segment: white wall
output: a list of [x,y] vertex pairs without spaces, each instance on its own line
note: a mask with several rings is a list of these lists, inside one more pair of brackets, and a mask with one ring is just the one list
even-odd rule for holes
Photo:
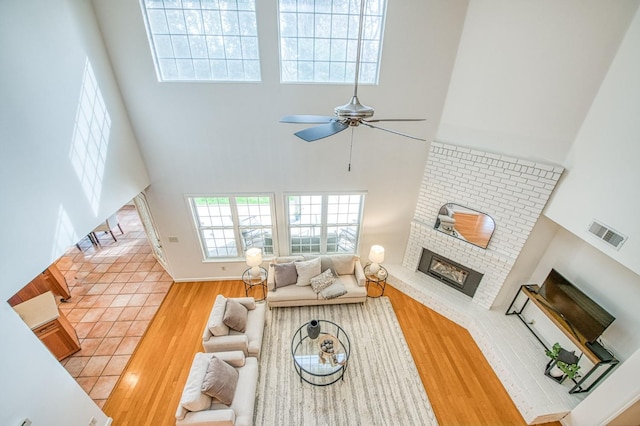
[[486,0],[470,2],[464,29],[441,124],[437,134],[437,140],[523,158],[559,163],[563,161],[579,129],[637,6],[637,1],[606,2],[597,0],[541,1]]
[[[568,416],[563,419],[562,423],[569,426],[594,425],[603,425],[612,420],[614,415],[619,414],[620,410],[624,409],[640,395],[640,383],[637,379],[640,375],[640,351],[636,351],[626,362],[617,367],[609,378],[592,391]],[[637,418],[634,423],[637,424]]]
[[[640,13],[636,13],[632,23],[572,147],[566,162],[568,173],[563,178],[546,211],[546,215],[604,253],[640,274],[640,222],[637,217],[640,204],[638,196],[640,145],[640,65]],[[594,217],[629,238],[618,251],[586,231]]]
[[[240,193],[250,191],[262,191],[276,194],[276,211],[281,221],[284,213],[283,193],[290,191],[367,191],[361,251],[366,256],[371,244],[382,244],[386,249],[386,262],[401,262],[428,150],[428,144],[361,127],[355,130],[352,172],[347,171],[351,130],[314,143],[305,143],[292,134],[306,126],[278,123],[281,117],[288,114],[332,114],[334,106],[346,103],[352,94],[352,85],[329,85],[279,84],[276,0],[259,1],[257,6],[263,81],[259,83],[158,83],[138,2],[126,0],[94,1],[94,3],[118,79],[150,172],[152,184],[148,192],[150,205],[175,279],[239,276],[246,266],[242,260],[236,264],[204,263],[188,207],[184,198],[185,194]],[[461,0],[453,2],[389,2],[379,86],[360,86],[360,101],[377,109],[375,118],[426,117],[425,123],[389,123],[388,127],[432,140],[438,123],[456,51],[467,2]],[[167,236],[177,236],[180,243],[168,243]]]
[[[144,188],[148,183],[148,178],[100,36],[90,4],[82,0],[30,0],[17,2],[0,2],[0,56],[2,60],[0,86],[0,158],[4,159],[0,172],[0,221],[3,225],[3,237],[0,246],[0,268],[2,276],[0,299],[5,301],[43,270],[79,239]],[[0,303],[0,340],[2,344],[0,355],[0,424],[16,425],[26,416],[35,424],[58,426],[87,425],[92,415],[102,425],[108,419],[6,303]],[[95,205],[91,205],[71,164],[70,154],[85,65],[88,59],[91,63],[111,121],[110,135],[104,168]]]
[[541,259],[532,276],[530,282],[541,283],[552,268],[554,268],[613,315],[616,319],[603,334],[603,339],[619,359],[624,360],[640,348],[640,335],[637,331],[640,326],[640,312],[637,307],[637,302],[640,298],[640,276],[581,240],[571,233],[561,228],[558,232]]

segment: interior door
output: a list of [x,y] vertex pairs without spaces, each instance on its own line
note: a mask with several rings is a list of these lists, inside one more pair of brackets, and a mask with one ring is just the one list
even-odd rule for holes
[[164,269],[168,271],[168,266],[161,242],[159,238],[158,233],[152,218],[146,198],[145,193],[141,193],[132,199],[135,205],[151,246],[154,256]]

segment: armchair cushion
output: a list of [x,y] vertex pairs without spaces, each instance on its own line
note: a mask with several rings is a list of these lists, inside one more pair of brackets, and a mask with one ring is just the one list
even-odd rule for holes
[[211,397],[202,393],[201,386],[209,365],[209,357],[202,353],[197,353],[194,358],[180,402],[180,404],[185,410],[193,412],[209,409],[212,401]]
[[226,307],[223,320],[224,324],[230,328],[236,331],[243,333],[246,331],[247,321],[247,308],[233,299],[227,299]]
[[214,355],[209,362],[208,367],[201,386],[201,392],[219,401],[223,404],[228,406],[232,404],[238,380],[238,371],[229,364]]
[[226,298],[222,295],[218,295],[215,300],[212,311],[208,320],[208,327],[212,335],[217,336],[224,336],[229,334],[229,328],[223,321],[226,308]]

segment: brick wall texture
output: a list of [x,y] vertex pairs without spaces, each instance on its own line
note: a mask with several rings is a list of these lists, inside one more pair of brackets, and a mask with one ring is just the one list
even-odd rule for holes
[[[423,247],[484,274],[483,278],[473,298],[480,306],[490,309],[497,295],[563,172],[564,168],[432,141],[415,212],[411,225],[410,235],[402,266],[412,270],[417,270]],[[435,230],[434,226],[440,208],[446,203],[453,203],[483,212],[494,219],[496,228],[487,248],[483,249]]]

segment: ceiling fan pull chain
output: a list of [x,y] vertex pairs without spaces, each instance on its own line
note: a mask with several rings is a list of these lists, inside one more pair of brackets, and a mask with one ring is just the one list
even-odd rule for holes
[[348,170],[350,173],[351,169],[352,149],[353,145],[354,131],[354,127],[351,127],[351,137],[350,146],[349,159]]

